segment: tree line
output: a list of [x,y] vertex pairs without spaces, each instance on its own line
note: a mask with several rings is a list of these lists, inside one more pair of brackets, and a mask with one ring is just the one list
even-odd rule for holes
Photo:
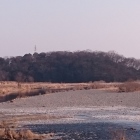
[[20,56],[7,58],[0,58],[0,81],[7,81],[30,82],[59,82],[74,83],[81,82],[98,81],[102,80],[108,82],[119,82],[126,81],[130,79],[136,80],[140,79],[140,61],[136,59],[132,58],[126,58],[114,52],[98,52],[82,51],[74,52],[62,51],[58,51],[56,52],[39,53],[29,54],[25,54],[24,56]]

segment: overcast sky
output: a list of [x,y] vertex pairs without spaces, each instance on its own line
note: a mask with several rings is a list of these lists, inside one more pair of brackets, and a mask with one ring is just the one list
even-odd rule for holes
[[37,48],[37,52],[60,51],[64,50],[69,51],[84,50],[89,49],[93,51],[97,50],[102,51],[108,51],[113,50],[127,57],[131,57],[140,58],[140,0],[0,0],[0,56],[12,56],[23,55],[26,53],[34,53],[35,44]]

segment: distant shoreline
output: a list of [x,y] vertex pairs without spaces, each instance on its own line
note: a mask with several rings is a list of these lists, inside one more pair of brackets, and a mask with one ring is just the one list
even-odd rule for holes
[[87,91],[92,89],[96,89],[100,90],[114,93],[133,92],[139,92],[140,90],[140,82],[138,81],[133,81],[121,83],[113,82],[115,83],[107,83],[103,81],[98,81],[100,82],[79,83],[48,83],[44,82],[36,83],[26,83],[8,82],[4,82],[0,83],[0,102],[12,101],[17,98],[23,98],[31,96],[41,95],[45,94],[56,93],[61,92],[86,90]]

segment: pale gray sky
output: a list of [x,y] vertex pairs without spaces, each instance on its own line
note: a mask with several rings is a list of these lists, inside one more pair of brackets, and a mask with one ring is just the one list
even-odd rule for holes
[[140,58],[140,0],[0,0],[0,56],[10,56],[23,55],[26,53],[33,53],[35,44],[37,47],[37,52],[43,52],[65,50],[72,51],[89,49],[93,51],[97,50],[102,51],[106,51],[113,50],[125,56],[130,57]]

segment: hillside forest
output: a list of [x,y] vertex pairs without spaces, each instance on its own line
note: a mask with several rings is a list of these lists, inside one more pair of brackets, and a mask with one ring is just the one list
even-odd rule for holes
[[30,54],[26,54],[23,56],[10,57],[4,58],[0,57],[0,81],[6,81],[29,82],[56,82],[60,83],[62,82],[69,83],[90,82],[98,81],[102,80],[108,82],[121,82],[130,80],[139,80],[140,78],[140,60],[138,60],[134,58],[127,58],[112,51],[108,52],[102,52],[94,51],[96,52],[86,51],[69,52],[67,51],[58,51],[56,52],[38,53]]

